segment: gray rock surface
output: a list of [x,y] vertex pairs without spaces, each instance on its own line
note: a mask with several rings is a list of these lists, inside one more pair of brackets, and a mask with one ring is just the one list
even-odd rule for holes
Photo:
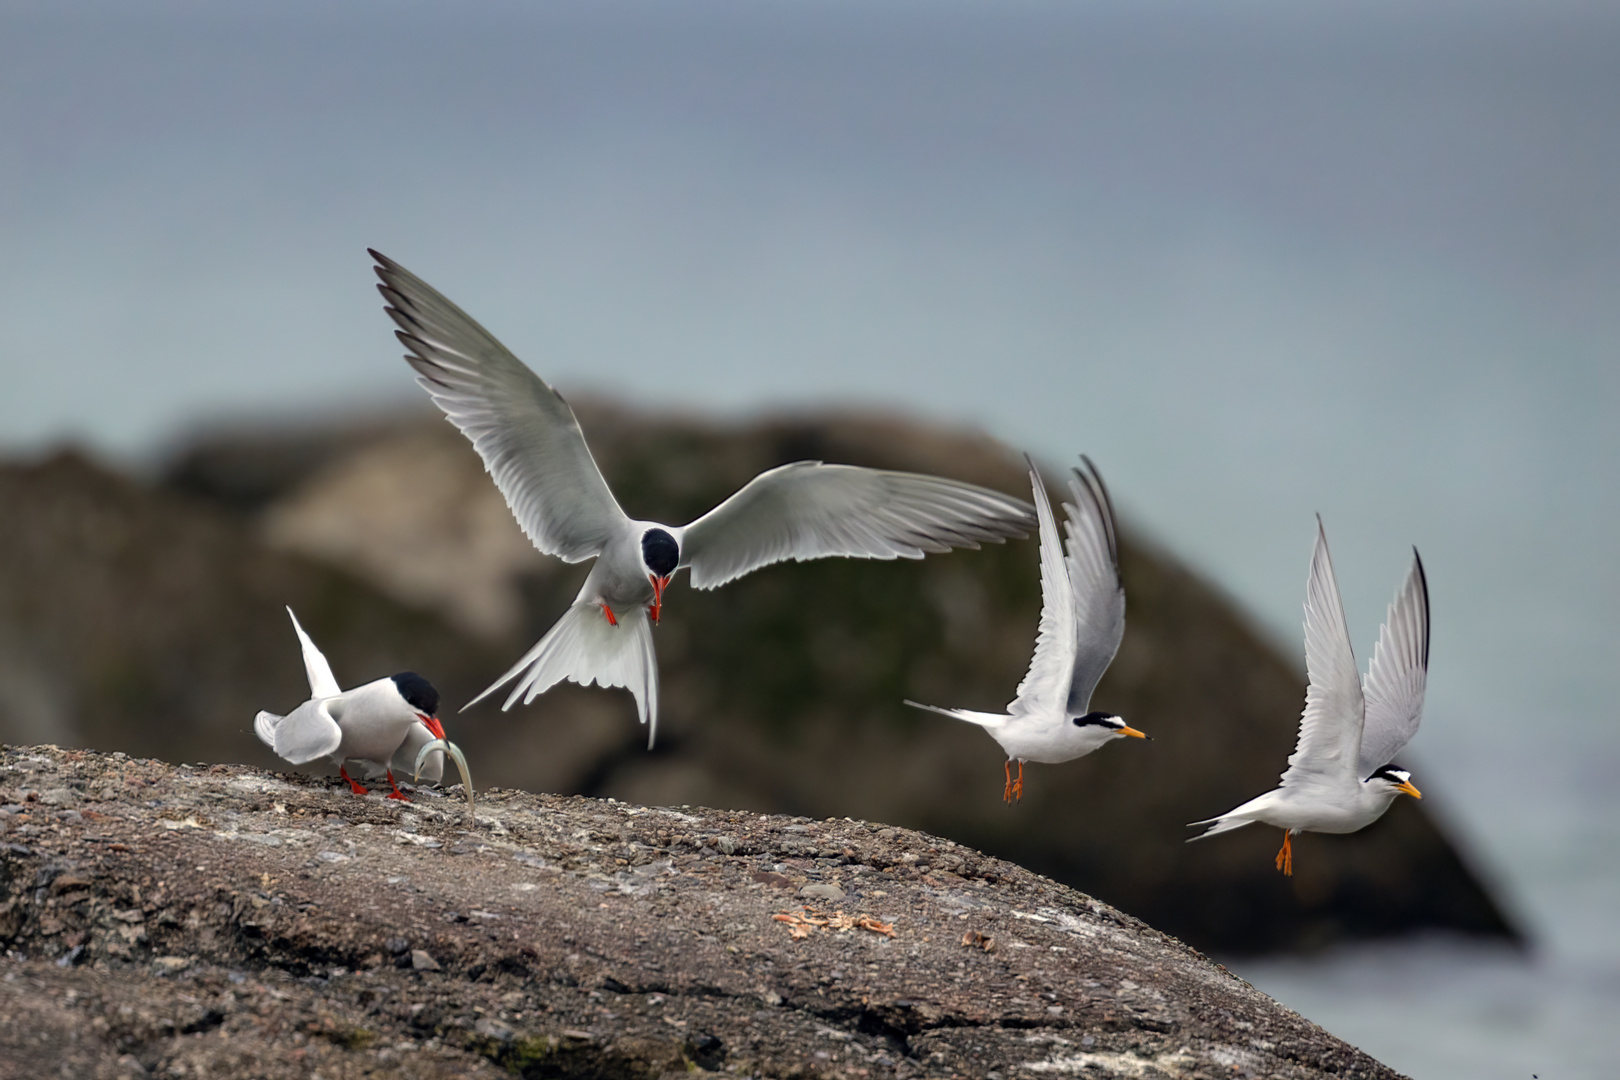
[[[472,824],[456,798],[422,793],[412,805],[353,795],[332,782],[235,766],[189,767],[48,746],[0,750],[0,1011],[0,1077],[72,1076],[395,1077],[654,1077],[703,1071],[770,1077],[911,1077],[1386,1078],[1396,1074],[1279,1005],[1185,945],[1088,896],[945,839],[882,825],[488,791]],[[808,884],[838,885],[842,901],[807,904],[797,893]]]

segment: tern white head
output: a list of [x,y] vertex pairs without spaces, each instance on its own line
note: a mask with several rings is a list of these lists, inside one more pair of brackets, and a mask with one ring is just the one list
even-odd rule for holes
[[1296,746],[1278,787],[1216,818],[1191,824],[1211,826],[1197,840],[1260,821],[1283,829],[1286,835],[1274,863],[1286,876],[1292,873],[1291,835],[1303,831],[1349,834],[1374,822],[1401,793],[1422,798],[1408,772],[1389,763],[1416,733],[1420,723],[1429,656],[1429,600],[1423,565],[1415,548],[1408,576],[1390,606],[1364,684],[1357,667],[1320,517],[1305,607],[1305,642],[1309,683]]
[[[367,788],[350,776],[344,763],[351,760],[365,762],[386,774],[392,790],[388,798],[409,801],[394,782],[391,767],[412,768],[418,748],[435,739],[446,738],[438,717],[439,693],[425,678],[413,672],[404,672],[345,691],[341,690],[326,659],[304,631],[289,606],[288,611],[300,642],[312,698],[284,717],[263,710],[255,716],[255,732],[265,744],[294,765],[330,756],[354,794],[367,795]],[[443,756],[440,752],[423,774],[432,783],[442,776]]]
[[[905,703],[983,726],[1006,752],[1004,800],[1010,803],[1022,798],[1024,762],[1060,763],[1081,757],[1120,737],[1147,737],[1114,714],[1090,710],[1091,695],[1118,650],[1124,628],[1125,597],[1120,577],[1113,512],[1105,485],[1089,458],[1081,457],[1087,471],[1074,469],[1068,483],[1072,501],[1064,503],[1066,543],[1062,540],[1046,491],[1034,464],[1026,455],[1038,518],[1041,547],[1042,610],[1035,649],[1027,672],[1004,715]],[[1015,760],[1019,766],[1016,780],[1010,767]]]
[[805,461],[765,471],[705,515],[682,527],[631,519],[620,508],[587,447],[576,417],[562,397],[456,305],[395,262],[372,250],[386,307],[421,386],[473,444],[524,532],[541,552],[572,562],[596,559],[571,607],[533,648],[469,705],[517,679],[502,708],[532,699],[560,681],[628,687],[636,699],[641,720],[649,726],[649,747],[657,732],[657,668],[650,629],[661,616],[666,589],[678,568],[690,568],[692,586],[709,590],[771,563],[837,556],[881,559],[912,558],[1025,534],[1034,523],[1033,507],[1021,500],[965,483],[927,476]]

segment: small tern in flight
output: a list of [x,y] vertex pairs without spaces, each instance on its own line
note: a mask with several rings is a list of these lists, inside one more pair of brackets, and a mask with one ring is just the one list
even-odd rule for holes
[[[1107,490],[1091,459],[1081,456],[1087,472],[1074,469],[1068,484],[1072,501],[1065,503],[1066,554],[1045,488],[1033,461],[1027,458],[1039,523],[1043,606],[1034,653],[1027,672],[1005,713],[987,713],[926,705],[907,700],[906,704],[981,725],[1006,751],[1004,800],[1010,803],[1022,798],[1024,762],[1061,763],[1084,756],[1120,737],[1147,737],[1115,715],[1090,710],[1091,695],[1119,648],[1125,625],[1125,596],[1119,573],[1114,518]],[[1012,778],[1011,762],[1018,762],[1018,778]]]
[[1278,787],[1215,818],[1190,824],[1211,826],[1194,841],[1259,822],[1284,829],[1284,842],[1274,862],[1282,873],[1292,876],[1291,834],[1305,831],[1341,834],[1359,831],[1383,815],[1400,793],[1422,798],[1407,772],[1390,763],[1419,729],[1429,657],[1429,602],[1424,568],[1416,550],[1407,578],[1388,609],[1364,684],[1352,648],[1320,516],[1305,605],[1305,643],[1309,683],[1296,746]]

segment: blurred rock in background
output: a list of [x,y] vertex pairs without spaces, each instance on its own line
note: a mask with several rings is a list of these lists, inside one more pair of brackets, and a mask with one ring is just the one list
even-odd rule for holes
[[[487,701],[463,717],[452,711],[503,672],[565,609],[588,570],[534,553],[462,435],[428,410],[349,424],[204,433],[174,455],[160,483],[149,487],[70,453],[0,469],[0,497],[12,524],[0,534],[0,740],[90,746],[169,759],[276,763],[250,732],[256,709],[289,709],[308,693],[284,605],[292,604],[346,686],[413,668],[444,692],[448,732],[468,753],[477,782],[666,805],[692,804],[877,820],[924,829],[1014,860],[1106,900],[1206,950],[1233,952],[1318,948],[1340,939],[1435,928],[1516,939],[1517,932],[1421,803],[1404,798],[1376,825],[1351,837],[1303,837],[1291,880],[1273,870],[1277,830],[1256,828],[1189,846],[1185,822],[1214,815],[1273,785],[1291,749],[1303,697],[1303,663],[1261,638],[1226,598],[1126,529],[1121,554],[1128,596],[1128,633],[1094,701],[1155,737],[1153,743],[1120,742],[1066,766],[1030,766],[1022,805],[1002,805],[1002,753],[982,731],[902,706],[902,698],[994,711],[1011,698],[1031,652],[1040,604],[1035,540],[894,563],[835,560],[771,567],[711,593],[674,586],[657,639],[662,685],[659,745],[650,754],[627,693],[566,685],[506,714]],[[736,424],[628,412],[588,402],[575,405],[604,474],[631,516],[686,522],[765,468],[807,458],[938,473],[1028,496],[1015,453],[984,438],[873,414],[803,414]]]

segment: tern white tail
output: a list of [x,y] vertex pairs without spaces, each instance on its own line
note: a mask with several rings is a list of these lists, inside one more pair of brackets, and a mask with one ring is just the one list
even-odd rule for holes
[[559,682],[569,680],[584,686],[626,687],[635,697],[641,722],[649,725],[649,749],[656,735],[658,688],[657,665],[647,608],[638,605],[617,612],[617,625],[610,623],[598,603],[578,602],[508,671],[463,708],[467,709],[522,673],[503,706],[508,708],[520,698],[527,703]]

